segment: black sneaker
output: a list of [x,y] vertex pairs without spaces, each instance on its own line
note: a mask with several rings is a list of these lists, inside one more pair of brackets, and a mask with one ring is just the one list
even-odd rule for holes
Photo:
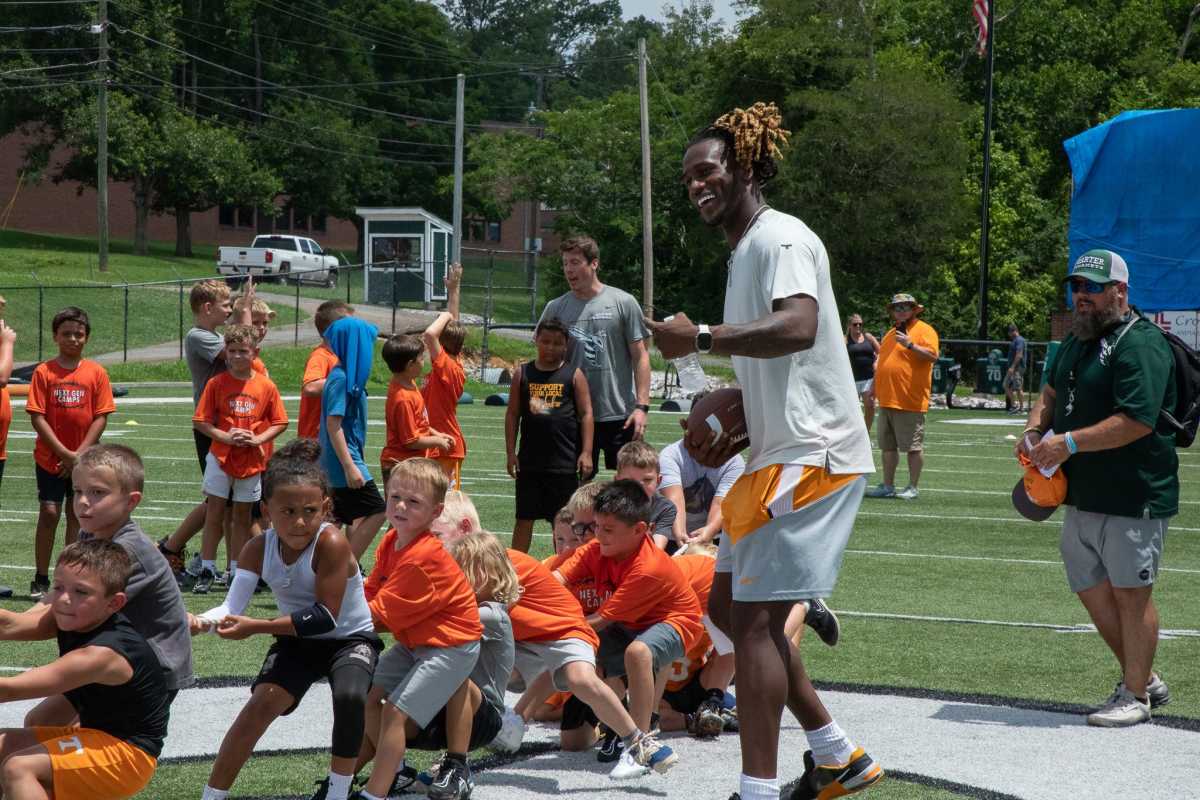
[[723,732],[738,733],[740,730],[740,725],[738,715],[736,708],[722,708],[720,712],[723,722]]
[[808,601],[808,608],[804,622],[815,631],[821,640],[828,646],[835,646],[840,638],[840,624],[836,615],[822,600],[814,598]]
[[11,598],[13,595],[13,590],[11,587],[0,585],[0,598]]
[[451,758],[447,756],[441,761],[436,779],[428,786],[427,795],[434,800],[468,800],[473,789],[473,781],[469,766],[466,762]]
[[167,561],[177,582],[181,582],[186,572],[186,567],[187,553],[185,548],[177,552],[171,550],[165,546],[169,538],[165,537],[157,542],[157,548]]
[[689,733],[697,738],[717,738],[724,728],[724,719],[721,713],[724,706],[723,693],[718,690],[712,690],[702,702],[695,713],[690,716]]
[[196,578],[195,582],[192,587],[192,594],[208,594],[217,576],[213,570],[205,567]]
[[45,595],[49,592],[50,586],[48,577],[36,576],[30,585],[30,599],[36,602],[42,600]]
[[260,578],[254,590],[254,594],[258,594],[270,591],[269,585],[261,578]]
[[789,800],[817,800],[844,796],[864,790],[878,782],[885,776],[882,767],[869,756],[860,746],[854,750],[848,763],[836,765],[816,765],[811,751],[806,751],[803,757],[805,770]]
[[314,782],[317,787],[310,800],[326,800],[329,788],[329,777]]
[[391,786],[388,791],[387,797],[395,796],[412,792],[421,792],[425,787],[419,783],[417,770],[413,767],[406,764],[400,771],[396,773]]
[[623,751],[623,745],[620,736],[614,731],[606,726],[597,753],[597,761],[601,763],[612,763],[619,760]]

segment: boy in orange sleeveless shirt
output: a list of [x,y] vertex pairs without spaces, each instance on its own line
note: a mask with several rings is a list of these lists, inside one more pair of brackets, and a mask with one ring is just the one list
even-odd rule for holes
[[[192,590],[198,594],[208,593],[216,576],[216,551],[222,537],[225,509],[232,492],[232,527],[230,554],[239,553],[250,535],[252,506],[261,498],[261,478],[272,450],[272,441],[287,428],[288,418],[277,388],[267,376],[251,369],[257,350],[257,337],[253,326],[233,325],[226,328],[224,339],[227,371],[214,377],[206,384],[193,418],[194,428],[211,438],[212,444],[207,456],[203,485],[207,508],[201,548],[202,567]],[[230,576],[236,573],[236,560],[230,560]]]
[[[366,737],[359,767],[374,755],[374,767],[367,785],[353,797],[363,800],[382,800],[390,794],[403,768],[408,736],[427,726],[469,677],[479,656],[482,627],[474,590],[459,566],[429,529],[442,512],[448,481],[440,466],[430,459],[416,458],[399,462],[392,471],[386,487],[387,515],[393,526],[382,539],[376,551],[375,564],[364,588],[373,618],[395,636],[396,644],[379,658],[367,704]],[[412,780],[400,778],[401,786]]]
[[459,320],[460,288],[463,269],[461,264],[451,264],[445,280],[447,292],[447,311],[440,314],[425,330],[422,338],[431,360],[431,371],[426,377],[421,390],[427,407],[430,427],[452,438],[451,447],[440,451],[435,458],[447,473],[451,489],[461,489],[461,469],[466,453],[465,440],[457,420],[457,404],[465,383],[465,374],[459,358],[466,335],[466,329]]
[[52,322],[53,336],[59,350],[57,357],[38,365],[32,376],[26,408],[37,436],[34,457],[40,507],[35,537],[35,573],[30,592],[31,599],[39,601],[49,589],[48,570],[55,532],[65,503],[67,514],[65,538],[67,544],[75,543],[80,527],[73,511],[71,475],[78,454],[99,440],[106,426],[108,415],[116,410],[108,374],[100,364],[81,357],[90,333],[90,322],[86,312],[74,306],[58,311]]
[[318,439],[320,423],[322,391],[329,373],[338,362],[338,358],[324,341],[324,332],[334,321],[354,313],[351,305],[339,300],[327,300],[319,306],[314,316],[314,325],[322,340],[310,353],[307,359],[301,382],[301,393],[297,432],[298,437]]

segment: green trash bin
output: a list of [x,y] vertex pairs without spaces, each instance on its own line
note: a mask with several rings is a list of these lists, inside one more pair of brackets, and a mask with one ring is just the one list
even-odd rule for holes
[[932,371],[932,394],[943,394],[948,391],[949,381],[949,368],[955,363],[954,359],[946,357],[939,357],[933,366]]
[[987,394],[1005,394],[1004,381],[1006,369],[1006,359],[999,349],[992,349],[986,358],[980,358],[976,360],[976,392]]
[[1061,341],[1050,341],[1047,346],[1047,351],[1045,360],[1041,364],[1041,373],[1038,385],[1040,390],[1045,387],[1050,371],[1053,367],[1056,355],[1061,345]]

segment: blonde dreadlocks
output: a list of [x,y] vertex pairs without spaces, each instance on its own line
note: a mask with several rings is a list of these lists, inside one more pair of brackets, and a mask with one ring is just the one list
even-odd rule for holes
[[710,126],[699,133],[690,144],[708,138],[719,138],[732,148],[732,154],[737,165],[748,175],[754,175],[762,183],[774,177],[778,173],[777,160],[782,159],[781,145],[786,147],[790,132],[782,128],[782,117],[775,103],[757,102],[748,109],[736,108],[731,112],[721,116]]

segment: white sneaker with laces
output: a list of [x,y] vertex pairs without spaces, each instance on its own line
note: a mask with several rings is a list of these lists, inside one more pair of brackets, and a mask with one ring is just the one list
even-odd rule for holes
[[526,726],[522,717],[510,709],[506,709],[503,717],[501,729],[491,743],[494,748],[506,753],[514,753],[518,751],[523,740]]
[[1114,699],[1099,710],[1088,715],[1087,720],[1088,725],[1104,727],[1127,727],[1151,720],[1151,713],[1149,703],[1143,703],[1121,684]]
[[896,492],[895,496],[898,498],[908,500],[917,499],[918,495],[918,489],[910,485],[904,489]]

